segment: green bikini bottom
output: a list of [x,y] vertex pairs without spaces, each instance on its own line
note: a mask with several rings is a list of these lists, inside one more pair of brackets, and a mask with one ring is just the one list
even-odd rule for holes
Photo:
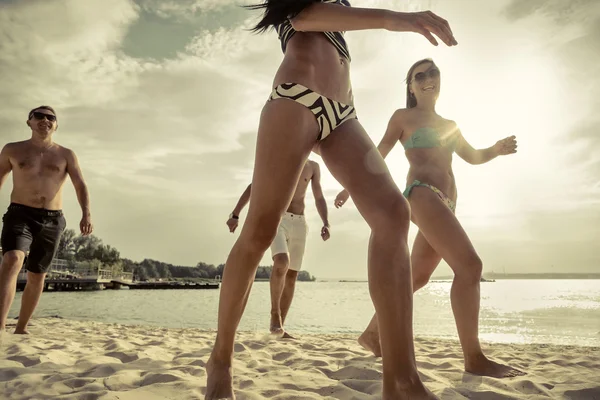
[[426,187],[433,191],[452,212],[455,212],[456,206],[455,202],[447,196],[440,190],[436,187],[427,183],[424,183],[418,180],[414,180],[405,190],[403,193],[404,197],[408,199],[409,195],[413,188],[417,186],[421,186]]

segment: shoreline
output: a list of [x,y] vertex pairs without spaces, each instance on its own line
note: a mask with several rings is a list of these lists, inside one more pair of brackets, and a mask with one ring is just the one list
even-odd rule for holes
[[[202,397],[206,384],[205,365],[212,347],[215,331],[186,328],[168,328],[52,318],[35,318],[28,337],[3,333],[0,355],[0,397],[8,399],[48,398],[60,396],[67,398],[129,399],[196,399]],[[381,392],[381,362],[359,346],[354,334],[315,334],[299,335],[298,340],[272,340],[266,333],[238,332],[235,345],[234,384],[239,399],[286,398],[319,399],[377,399]],[[552,398],[585,399],[600,398],[600,384],[597,377],[600,370],[600,348],[535,344],[483,344],[485,351],[492,359],[529,372],[526,376],[502,380],[463,373],[462,355],[457,341],[443,339],[415,338],[418,367],[425,384],[443,399],[493,399]]]
[[[35,326],[37,321],[45,321],[49,324],[52,320],[79,323],[87,323],[128,328],[162,329],[186,331],[190,330],[206,334],[216,333],[216,328],[210,328],[195,326],[178,326],[148,322],[128,321],[103,321],[91,318],[64,317],[60,315],[49,315],[32,318],[29,326]],[[576,348],[596,350],[600,350],[600,330],[598,334],[599,339],[592,343],[560,342],[545,341],[534,336],[530,337],[530,341],[525,343],[527,337],[519,340],[501,339],[490,340],[485,333],[480,333],[480,341],[482,345],[488,347],[497,346],[552,346],[558,348]],[[347,340],[356,340],[363,331],[359,330],[354,331],[348,330],[341,332],[326,331],[322,332],[310,331],[304,331],[291,325],[290,332],[294,336],[303,338],[320,337],[334,337]],[[450,344],[459,344],[458,335],[446,336],[436,336],[420,333],[413,331],[415,343],[420,340],[446,342]],[[236,333],[246,335],[262,335],[267,333],[266,325],[248,329],[238,329]],[[9,315],[6,333],[11,334],[17,320],[16,316]]]

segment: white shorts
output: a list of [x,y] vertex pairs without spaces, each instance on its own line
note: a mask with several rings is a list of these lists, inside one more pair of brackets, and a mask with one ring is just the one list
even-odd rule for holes
[[289,268],[297,272],[301,269],[308,231],[308,227],[304,216],[286,212],[282,217],[276,236],[271,245],[271,253],[273,258],[277,254],[287,254],[290,262]]

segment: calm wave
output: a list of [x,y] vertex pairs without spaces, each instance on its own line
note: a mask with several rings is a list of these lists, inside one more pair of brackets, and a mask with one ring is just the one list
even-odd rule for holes
[[[542,343],[600,346],[600,280],[505,280],[481,284],[482,299],[480,329],[482,339],[489,342]],[[204,329],[216,329],[219,290],[130,290],[113,291],[45,293],[34,316],[59,316],[63,318],[170,327],[193,327]],[[305,283],[299,282],[287,325],[290,333],[360,333],[374,313],[366,282],[325,282]],[[414,301],[414,328],[416,336],[447,338],[457,338],[449,297],[450,282],[433,282],[416,294]],[[240,330],[265,331],[268,325],[270,309],[268,282],[255,282],[241,326]],[[21,294],[18,293],[10,313],[13,317],[17,315]]]

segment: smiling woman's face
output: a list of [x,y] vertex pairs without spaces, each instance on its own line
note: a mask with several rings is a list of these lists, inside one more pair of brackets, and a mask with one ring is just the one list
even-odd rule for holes
[[440,71],[434,63],[430,62],[426,62],[415,67],[410,78],[410,84],[409,89],[411,93],[416,99],[418,104],[420,100],[436,101],[439,95],[441,79],[440,78]]

